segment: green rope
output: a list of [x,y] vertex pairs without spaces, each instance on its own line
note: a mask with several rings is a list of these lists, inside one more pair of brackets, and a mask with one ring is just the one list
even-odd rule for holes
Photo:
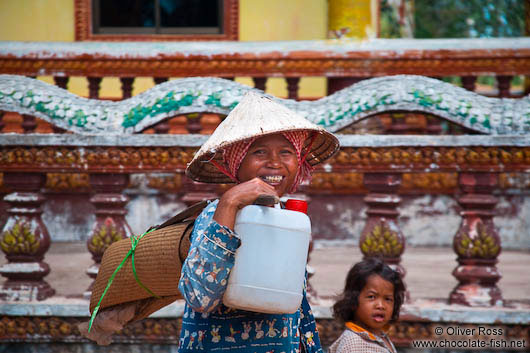
[[116,275],[123,266],[127,260],[130,255],[131,257],[131,261],[134,277],[137,283],[145,290],[151,295],[157,298],[160,298],[146,287],[142,284],[137,275],[134,263],[134,258],[135,250],[140,240],[141,239],[155,229],[150,229],[138,237],[133,235],[131,238],[131,248],[128,252],[125,257],[118,266],[109,279],[106,287],[103,292],[99,301],[92,314],[90,319],[89,324],[88,332],[90,332],[93,322],[100,308],[101,303],[103,299],[111,285]]

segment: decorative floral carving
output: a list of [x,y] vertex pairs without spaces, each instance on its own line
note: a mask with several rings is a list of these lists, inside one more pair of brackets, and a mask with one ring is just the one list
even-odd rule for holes
[[336,192],[353,191],[361,192],[365,190],[363,186],[363,177],[362,173],[329,173],[315,172],[312,176],[310,187],[310,191],[319,190],[324,190]]
[[124,238],[124,231],[118,227],[112,218],[108,217],[105,221],[96,228],[93,233],[87,245],[89,251],[93,254],[103,254],[104,252],[111,244]]
[[373,227],[370,233],[367,234],[360,246],[364,255],[370,257],[374,256],[393,257],[399,257],[403,250],[403,246],[400,240],[398,233],[392,230],[385,222],[381,222]]
[[458,177],[457,173],[404,173],[402,185],[401,192],[405,192],[418,191],[431,193],[436,192],[454,192],[458,186]]
[[[421,146],[417,147],[344,147],[327,163],[333,167],[333,171],[342,173],[360,172],[375,170],[399,170],[430,173],[434,170],[446,172],[482,170],[488,169],[514,172],[519,170],[525,172],[530,164],[530,147],[436,147]],[[63,172],[95,171],[103,169],[119,171],[142,172],[154,170],[183,170],[192,159],[197,148],[193,147],[71,147],[65,148],[0,146],[0,166],[9,169],[39,170],[48,169],[51,173],[54,169]],[[453,184],[452,178],[440,175],[439,182],[448,186]],[[352,174],[346,174],[347,184],[356,185],[356,177]],[[315,183],[328,183],[322,179],[317,175]],[[324,173],[323,167],[318,167],[315,174]]]
[[460,170],[462,168],[454,168],[458,165],[464,167],[500,166],[504,165],[514,167],[530,164],[530,147],[478,147],[471,147],[391,147],[369,148],[365,147],[355,148],[350,147],[342,148],[330,163],[334,163],[338,165],[348,165],[365,169],[369,166],[377,167],[390,165],[413,169],[422,169],[443,168]]
[[176,192],[180,190],[182,185],[182,179],[183,175],[179,174],[174,174],[170,176],[148,176],[148,187],[160,190]]
[[494,236],[480,220],[476,227],[477,234],[474,236],[466,233],[462,233],[455,238],[455,249],[458,255],[463,258],[474,258],[495,259],[500,252],[501,248]]
[[5,253],[11,255],[34,255],[38,253],[40,246],[40,235],[34,232],[40,232],[39,228],[33,229],[29,223],[22,219],[18,219],[11,229],[4,231],[0,240],[0,246]]
[[48,189],[55,190],[73,190],[86,189],[90,188],[89,181],[89,175],[85,173],[47,173],[46,185],[44,186]]

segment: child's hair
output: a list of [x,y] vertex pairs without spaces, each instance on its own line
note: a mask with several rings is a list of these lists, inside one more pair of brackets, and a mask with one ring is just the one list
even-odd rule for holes
[[369,276],[374,275],[378,275],[394,285],[394,304],[391,322],[398,320],[400,308],[404,300],[405,290],[405,286],[399,273],[393,270],[379,258],[368,258],[354,265],[349,271],[346,278],[344,291],[339,299],[333,306],[333,316],[338,319],[344,322],[353,321],[355,313],[357,309],[359,301],[358,300],[360,293],[364,287]]

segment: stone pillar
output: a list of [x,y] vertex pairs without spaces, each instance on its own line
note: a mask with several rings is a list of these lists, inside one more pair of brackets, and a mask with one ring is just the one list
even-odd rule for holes
[[368,207],[366,212],[368,217],[360,238],[360,248],[365,258],[372,257],[380,257],[388,264],[397,271],[404,277],[406,273],[405,269],[400,265],[401,257],[405,248],[405,239],[398,224],[397,219],[399,215],[397,208],[401,200],[397,193],[402,181],[402,173],[365,173],[363,183],[370,193],[363,199]]
[[473,92],[475,91],[477,76],[463,76],[461,77],[462,81],[462,85],[465,89]]
[[377,37],[378,25],[377,0],[328,0],[328,38],[347,38],[364,39]]
[[168,78],[166,77],[153,77],[155,85],[157,85],[168,81]]
[[190,206],[198,202],[209,199],[214,199],[220,196],[215,192],[216,186],[215,184],[210,184],[197,182],[183,175],[182,180],[182,185],[181,190],[185,191],[180,200],[188,206]]
[[24,114],[22,115],[23,119],[23,120],[21,125],[24,131],[24,133],[34,133],[37,127],[37,124],[35,116]]
[[54,76],[54,81],[57,86],[66,90],[68,85],[69,77],[67,76]]
[[506,75],[502,75],[500,76],[496,76],[497,82],[498,92],[498,96],[501,98],[508,98],[511,96],[510,89],[511,81],[513,77],[513,76]]
[[126,99],[131,97],[132,95],[133,85],[134,81],[134,77],[123,77],[121,78],[120,79],[121,83],[122,95],[122,99]]
[[261,90],[265,92],[266,88],[267,77],[253,77],[254,87]]
[[498,175],[493,173],[460,173],[459,178],[459,184],[464,194],[457,200],[462,208],[461,214],[462,221],[453,241],[453,248],[457,255],[458,265],[452,273],[459,282],[450,295],[449,300],[450,304],[461,304],[471,306],[484,307],[503,304],[501,292],[497,285],[501,275],[496,266],[497,258],[501,251],[501,243],[493,222],[494,210],[497,200],[492,194],[493,189],[498,185]]
[[186,127],[187,131],[191,134],[198,134],[202,130],[202,126],[200,121],[203,114],[199,113],[195,113],[193,114],[187,114],[186,116],[187,124],[186,122]]
[[[377,37],[378,29],[378,14],[376,10],[378,7],[377,0],[328,0],[328,39],[352,38],[359,39],[365,39]],[[327,94],[329,95],[335,92],[351,85],[363,79],[359,77],[330,77],[328,80]]]
[[406,113],[390,112],[389,115],[391,120],[391,124],[388,130],[389,135],[390,134],[396,134],[396,135],[400,134],[404,135],[405,134],[409,134],[413,133],[412,129],[407,123],[406,119],[408,114],[410,114],[411,113]]
[[45,199],[40,192],[46,181],[46,175],[42,173],[14,173],[6,172],[3,176],[4,187],[15,191],[5,196],[4,200],[9,205],[7,221],[2,230],[0,245],[9,263],[0,266],[0,274],[8,279],[0,289],[0,300],[17,301],[43,300],[53,295],[56,291],[43,279],[50,271],[49,265],[43,261],[51,241],[46,227],[41,218],[42,210],[41,206]]
[[67,130],[64,129],[56,126],[52,126],[52,129],[54,133],[65,133]]
[[330,95],[336,92],[352,85],[362,80],[368,78],[358,77],[329,77],[328,80],[327,90],[327,94]]
[[155,134],[165,134],[169,133],[170,129],[170,127],[169,120],[167,119],[164,120],[158,123],[153,127]]
[[101,77],[87,77],[89,85],[89,98],[94,99],[98,99],[99,97],[99,92],[100,86],[102,79]]
[[[126,212],[125,206],[130,199],[121,193],[129,184],[129,174],[90,174],[90,181],[91,188],[95,193],[89,200],[95,207],[96,221],[87,242],[87,247],[92,256],[94,263],[87,271],[88,276],[95,279],[97,275],[101,261],[104,252],[112,243],[131,236],[132,232],[125,218]],[[89,296],[93,284],[92,283],[85,294],[85,298]]]
[[427,134],[434,135],[438,135],[442,134],[443,130],[441,123],[441,121],[438,117],[434,116],[426,116],[427,121],[426,132]]
[[298,100],[298,96],[299,84],[300,78],[298,77],[288,77],[290,78],[286,78],[288,94],[288,99]]

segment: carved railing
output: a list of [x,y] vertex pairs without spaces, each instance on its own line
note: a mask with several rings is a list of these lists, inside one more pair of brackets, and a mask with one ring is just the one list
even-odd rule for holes
[[130,98],[135,77],[153,77],[156,84],[164,82],[170,77],[202,76],[232,78],[237,77],[252,77],[256,88],[264,91],[269,77],[285,77],[289,99],[298,99],[300,77],[328,77],[328,94],[367,78],[401,74],[423,75],[433,77],[460,76],[462,86],[471,91],[475,90],[477,77],[481,75],[496,76],[498,97],[509,97],[518,93],[510,92],[510,82],[514,75],[530,75],[530,38],[471,38],[460,39],[411,40],[407,39],[375,39],[359,41],[334,40],[247,42],[188,42],[168,43],[92,42],[54,43],[0,42],[0,73],[30,76],[53,76],[58,87],[66,88],[70,77],[79,76],[88,78],[89,98],[98,98],[102,77],[119,77],[121,81],[122,98]]
[[[314,122],[338,134],[342,147],[334,158],[317,169],[312,183],[301,190],[314,199],[324,194],[339,194],[352,186],[363,195],[368,215],[358,243],[364,257],[379,256],[405,274],[401,259],[407,255],[405,237],[399,223],[402,186],[418,175],[445,174],[455,180],[448,194],[455,195],[460,206],[461,223],[455,234],[445,234],[452,242],[457,258],[453,274],[458,282],[446,299],[425,303],[412,292],[401,322],[392,329],[392,336],[399,345],[408,346],[411,340],[432,335],[433,322],[479,323],[488,327],[505,326],[507,339],[528,337],[530,308],[524,301],[509,304],[503,299],[497,263],[502,244],[493,220],[497,198],[494,194],[503,175],[527,175],[530,171],[530,100],[488,98],[431,78],[415,76],[393,76],[367,80],[317,101],[297,101],[274,98]],[[166,82],[134,97],[118,102],[92,100],[78,97],[62,89],[30,78],[5,75],[0,77],[0,111],[17,113],[23,116],[21,133],[0,134],[0,166],[7,216],[0,241],[8,262],[0,267],[0,274],[7,278],[0,289],[0,297],[8,303],[1,307],[5,320],[15,326],[21,323],[10,316],[22,305],[28,314],[14,314],[28,318],[53,309],[37,301],[53,296],[53,289],[44,279],[50,269],[44,258],[50,244],[49,225],[42,221],[42,207],[48,200],[43,190],[56,175],[85,175],[83,187],[91,192],[86,196],[94,211],[94,223],[90,234],[83,235],[95,264],[86,271],[92,278],[96,274],[103,252],[109,244],[132,234],[126,218],[128,197],[123,191],[130,185],[130,176],[138,174],[171,173],[179,199],[186,203],[221,194],[228,186],[194,183],[183,176],[186,165],[207,136],[195,134],[169,134],[178,116],[188,115],[177,122],[190,131],[200,131],[196,113],[216,113],[220,121],[250,88],[231,81],[212,78],[192,78]],[[466,135],[452,136],[414,136],[356,135],[349,133],[364,121],[397,111],[428,116],[435,121],[461,126]],[[81,341],[72,325],[88,314],[80,314],[86,302],[72,304],[72,317],[55,319],[70,329],[57,335],[67,341]],[[329,309],[316,306],[325,343],[333,339],[338,329],[329,318]],[[55,340],[45,332],[41,336],[6,330],[6,340]],[[117,338],[125,343],[152,339],[152,334],[146,333],[146,325],[137,336],[126,330]],[[30,134],[43,121],[65,133]],[[175,341],[175,335],[160,329],[155,339],[160,342]],[[147,325],[167,325],[165,314],[161,314]],[[27,319],[26,326],[36,325],[34,320]],[[486,315],[475,316],[478,307]],[[343,180],[355,180],[344,187]],[[154,215],[149,215],[148,224],[153,222]]]

